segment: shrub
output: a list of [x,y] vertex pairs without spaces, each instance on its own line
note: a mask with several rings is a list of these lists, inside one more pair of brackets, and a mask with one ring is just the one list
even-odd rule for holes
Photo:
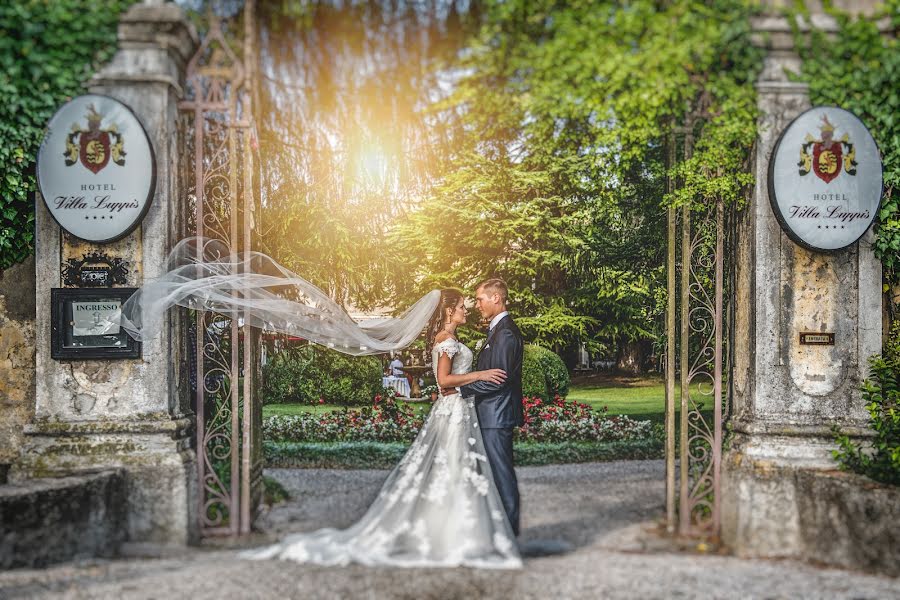
[[886,353],[885,358],[875,356],[870,359],[871,372],[870,377],[863,385],[862,391],[870,417],[869,423],[875,434],[870,447],[853,441],[849,436],[840,434],[838,428],[834,428],[839,449],[832,452],[842,469],[859,473],[879,482],[900,486],[900,359]]
[[407,443],[351,442],[330,443],[283,442],[265,440],[262,445],[267,468],[305,468],[386,469],[394,467],[402,458],[409,446]]
[[[389,469],[395,467],[409,448],[407,443],[354,442],[324,443],[277,442],[263,441],[263,451],[267,467],[300,468]],[[640,460],[662,458],[664,444],[658,437],[649,439],[618,441],[603,443],[570,442],[556,443],[515,443],[514,448],[514,458],[516,466],[531,466],[552,464],[622,460]]]
[[[888,339],[884,346],[883,353],[885,359],[896,364],[900,364],[900,314],[894,320],[891,326]],[[900,304],[897,304],[895,310],[900,310]]]
[[374,357],[354,357],[309,345],[279,353],[264,369],[261,397],[264,403],[280,403],[362,405],[369,404],[372,398],[382,390],[381,380],[382,372],[379,360]]
[[554,352],[540,346],[532,345],[533,351],[537,358],[543,370],[546,380],[548,393],[551,397],[558,395],[565,398],[568,395],[570,380],[569,372],[562,358]]
[[545,400],[549,398],[546,380],[542,365],[535,349],[538,346],[526,345],[524,351],[522,370],[522,387],[523,395],[527,397],[539,397]]
[[514,443],[514,463],[519,466],[537,466],[541,465],[608,461],[619,460],[642,460],[664,458],[664,440],[654,436],[653,438],[616,441],[597,443],[583,442],[535,443]]
[[526,345],[524,349],[522,381],[524,397],[538,397],[545,401],[557,395],[564,397],[568,395],[570,379],[567,368],[561,358],[552,351],[537,345]]

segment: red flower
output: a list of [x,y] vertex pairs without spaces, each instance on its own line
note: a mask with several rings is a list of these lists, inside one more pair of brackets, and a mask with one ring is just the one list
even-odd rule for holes
[[319,404],[323,404],[325,403],[325,399],[324,398],[320,398],[318,402]]

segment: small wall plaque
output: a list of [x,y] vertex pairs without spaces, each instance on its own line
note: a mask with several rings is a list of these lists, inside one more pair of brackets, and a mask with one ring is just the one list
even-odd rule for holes
[[132,338],[119,325],[119,316],[122,304],[135,292],[136,288],[87,289],[83,288],[51,288],[51,358],[58,360],[137,358],[141,357],[141,344]]
[[62,268],[63,281],[66,286],[81,287],[107,287],[114,284],[125,285],[130,263],[120,258],[112,258],[103,253],[94,252],[83,255],[82,260],[70,258]]
[[800,345],[835,345],[835,333],[825,333],[803,332],[800,335]]

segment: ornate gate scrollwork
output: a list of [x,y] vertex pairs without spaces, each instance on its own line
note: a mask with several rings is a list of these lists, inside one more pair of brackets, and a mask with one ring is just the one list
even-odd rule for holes
[[[185,234],[222,240],[234,256],[254,248],[256,194],[253,187],[259,182],[254,173],[254,134],[251,108],[253,56],[252,1],[244,6],[244,38],[241,58],[232,48],[223,22],[210,13],[208,30],[187,68],[186,99],[179,104],[179,135],[183,158],[182,177],[192,211]],[[200,528],[203,535],[248,533],[262,492],[261,411],[257,396],[260,332],[225,315],[209,311],[193,311],[191,338],[197,423],[196,446],[198,461]]]
[[[706,205],[668,208],[668,285],[666,383],[666,418],[667,524],[669,532],[687,536],[717,539],[720,527],[720,491],[723,430],[727,403],[726,374],[730,365],[726,313],[733,290],[727,279],[732,271],[726,256],[731,256],[733,210],[719,199]],[[689,129],[684,136],[684,158],[689,157],[692,149],[692,136]],[[671,142],[669,152],[670,165],[676,160],[675,144]]]

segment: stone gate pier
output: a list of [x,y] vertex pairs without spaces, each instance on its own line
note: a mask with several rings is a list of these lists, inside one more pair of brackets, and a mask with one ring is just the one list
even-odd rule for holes
[[196,539],[197,520],[196,459],[191,446],[192,418],[182,316],[171,310],[161,336],[144,342],[141,358],[108,360],[56,360],[51,357],[51,288],[67,287],[60,271],[70,258],[79,259],[92,251],[128,261],[128,273],[123,287],[135,287],[164,271],[167,252],[184,235],[187,206],[178,186],[177,101],[182,97],[186,64],[198,44],[198,35],[180,8],[172,3],[146,3],[135,4],[120,20],[118,32],[119,50],[112,60],[91,80],[89,92],[113,97],[130,107],[148,134],[156,159],[156,184],[154,198],[140,226],[121,240],[107,244],[90,244],[70,236],[57,225],[39,196],[36,200],[35,400],[32,420],[25,425],[20,457],[12,466],[9,479],[14,483],[34,478],[113,469],[124,478],[124,542],[134,544],[184,545]]
[[[756,160],[756,183],[752,201],[738,226],[733,386],[734,435],[723,461],[723,539],[741,556],[810,558],[850,566],[863,566],[851,556],[870,542],[878,545],[879,532],[839,531],[865,522],[864,507],[884,513],[877,499],[840,498],[862,487],[841,482],[831,452],[836,446],[831,428],[836,424],[845,432],[861,438],[869,435],[868,417],[859,389],[868,372],[867,358],[882,351],[882,282],[880,261],[873,255],[871,229],[858,243],[832,254],[809,251],[791,241],[779,226],[770,204],[767,186],[768,163],[780,132],[798,115],[811,106],[806,85],[790,80],[788,72],[801,72],[789,22],[781,16],[759,17],[754,24],[760,43],[768,52],[757,86],[761,118]],[[800,332],[833,332],[835,345],[800,345]],[[834,20],[814,11],[812,19],[815,28],[836,31]],[[876,2],[855,2],[856,10],[872,10]],[[821,477],[834,478],[835,484],[822,483]]]

